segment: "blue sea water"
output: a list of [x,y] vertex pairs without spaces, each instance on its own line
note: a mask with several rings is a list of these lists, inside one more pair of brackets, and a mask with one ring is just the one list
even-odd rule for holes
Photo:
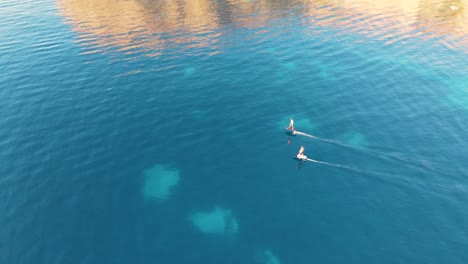
[[[133,0],[121,1],[99,0],[15,1],[5,0],[0,5],[0,263],[297,263],[468,263],[468,141],[468,3],[464,1],[345,1],[203,0],[197,1]],[[295,119],[297,129],[311,136],[290,136],[284,132],[291,116]],[[304,145],[306,155],[319,162],[298,163],[291,157]]]

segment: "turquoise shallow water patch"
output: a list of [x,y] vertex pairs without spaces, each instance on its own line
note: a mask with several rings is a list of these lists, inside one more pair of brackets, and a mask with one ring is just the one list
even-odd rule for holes
[[448,95],[446,96],[447,100],[447,101],[450,105],[458,107],[462,107],[468,109],[468,78],[461,78],[449,83],[448,86],[450,90]]
[[189,77],[193,75],[196,71],[197,70],[193,67],[188,67],[184,69],[183,72],[185,77]]
[[368,146],[368,142],[363,134],[360,133],[355,131],[350,131],[340,136],[341,140],[352,146],[359,147],[366,147]]
[[179,174],[179,170],[171,168],[165,165],[157,164],[143,172],[144,178],[143,194],[146,198],[153,199],[167,199],[171,193],[173,187],[177,185],[180,178]]
[[292,62],[285,62],[287,63],[283,63],[282,62],[281,67],[284,69],[288,71],[294,71],[296,68],[296,63]]
[[263,250],[258,250],[255,255],[255,262],[259,264],[281,264],[280,259],[269,250],[267,249],[261,249]]
[[467,108],[468,110],[468,89],[467,87],[467,91],[458,91],[454,92],[446,97],[448,101],[448,103],[454,106],[458,107]]
[[236,234],[239,228],[238,223],[231,210],[216,206],[214,209],[207,211],[202,211],[195,213],[190,216],[190,219],[193,225],[199,230],[205,233],[212,234],[221,235],[225,235]]

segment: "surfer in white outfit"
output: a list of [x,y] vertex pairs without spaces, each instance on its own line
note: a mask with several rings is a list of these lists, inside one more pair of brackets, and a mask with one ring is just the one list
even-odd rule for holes
[[288,128],[290,130],[291,130],[293,135],[297,134],[296,133],[295,127],[294,126],[294,122],[293,118],[290,118],[290,122]]
[[293,130],[295,130],[294,125],[294,121],[291,117],[290,119],[290,123],[289,124],[288,129]]
[[297,155],[295,156],[299,159],[304,160],[308,159],[306,158],[308,157],[303,154],[305,149],[304,148],[302,145]]

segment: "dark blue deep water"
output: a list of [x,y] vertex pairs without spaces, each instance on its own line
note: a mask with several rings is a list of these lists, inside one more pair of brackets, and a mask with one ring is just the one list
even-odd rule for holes
[[[200,263],[209,264],[412,263],[468,264],[468,2],[435,0],[406,1],[362,0],[343,1],[273,0],[93,0],[17,1],[7,0],[0,2],[0,263],[11,264]],[[307,156],[317,162],[298,163],[291,157],[303,145]],[[288,136],[284,131],[291,116],[302,135]]]

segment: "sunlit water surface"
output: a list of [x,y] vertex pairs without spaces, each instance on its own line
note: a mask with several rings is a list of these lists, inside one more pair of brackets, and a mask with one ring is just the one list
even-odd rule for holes
[[[0,263],[214,263],[299,264],[322,263],[468,263],[468,1],[415,1],[353,0],[347,1],[223,0],[113,0],[5,1],[0,2]],[[302,145],[313,162],[299,163],[291,157]],[[292,116],[301,135],[289,136],[284,129]]]

